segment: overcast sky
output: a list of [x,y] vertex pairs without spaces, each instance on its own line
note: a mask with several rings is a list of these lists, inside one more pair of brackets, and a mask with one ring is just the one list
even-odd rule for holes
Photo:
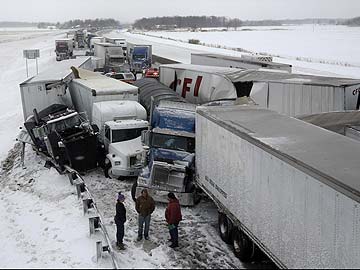
[[56,22],[63,22],[71,19],[104,18],[113,18],[118,20],[123,23],[132,22],[137,19],[144,17],[183,15],[203,15],[226,16],[243,20],[281,19],[322,18],[350,18],[360,16],[360,0],[178,0],[68,0],[0,0],[0,21],[22,21],[37,22],[41,21]]

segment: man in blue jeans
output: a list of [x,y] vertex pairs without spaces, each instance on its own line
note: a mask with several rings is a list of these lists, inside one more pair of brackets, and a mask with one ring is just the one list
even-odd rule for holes
[[[138,225],[139,227],[138,232],[138,236],[137,241],[141,241],[144,233],[145,240],[149,240],[149,231],[151,215],[155,209],[155,203],[153,199],[148,193],[147,189],[143,189],[140,196],[136,199],[136,211],[137,211],[139,215],[138,220]],[[145,222],[145,230],[143,230],[143,226]]]

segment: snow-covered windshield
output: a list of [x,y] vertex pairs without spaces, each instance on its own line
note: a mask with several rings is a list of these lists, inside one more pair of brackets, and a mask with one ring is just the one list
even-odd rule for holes
[[151,146],[157,148],[161,148],[173,150],[184,151],[191,153],[195,153],[195,138],[182,137],[178,136],[153,133]]
[[116,130],[112,130],[112,143],[121,142],[131,140],[140,137],[143,130],[147,130],[147,128],[137,128],[135,129],[130,129]]

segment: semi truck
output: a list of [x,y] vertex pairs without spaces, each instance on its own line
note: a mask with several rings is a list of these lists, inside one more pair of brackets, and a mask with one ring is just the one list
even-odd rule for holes
[[325,112],[336,111],[358,110],[360,106],[360,80],[284,73],[259,70],[249,70],[210,66],[205,66],[184,64],[160,65],[160,82],[168,86],[190,102],[196,104],[202,104],[216,100],[231,99],[235,100],[240,97],[246,96],[250,97],[259,105],[286,115],[293,116],[306,115]]
[[71,39],[65,38],[67,39],[59,39],[55,40],[55,46],[56,60],[59,61],[68,59],[72,58],[73,54],[73,43],[72,39]]
[[123,68],[124,70],[125,59],[121,45],[119,45],[103,42],[105,43],[94,43],[94,56],[95,56],[102,59],[101,64],[104,68],[104,73],[107,73],[111,71],[118,72],[120,72]]
[[75,69],[76,76],[69,84],[70,93],[74,106],[77,111],[86,113],[91,123],[96,125],[99,129],[99,154],[99,162],[104,168],[104,173],[106,177],[114,177],[137,176],[142,166],[141,161],[143,149],[141,142],[141,132],[148,127],[147,117],[145,109],[138,102],[138,88],[129,84],[92,72],[79,69]]
[[146,69],[151,67],[152,65],[152,45],[144,45],[127,42],[127,57],[128,63],[130,67],[130,71],[137,74],[137,73],[141,73]]
[[140,102],[147,111],[150,124],[149,130],[142,133],[142,142],[144,146],[144,156],[142,160],[144,167],[132,189],[132,196],[134,200],[139,195],[142,188],[148,188],[155,200],[161,202],[166,202],[166,196],[168,192],[172,192],[176,193],[182,205],[193,205],[196,198],[193,192],[194,187],[193,183],[194,159],[194,136],[195,106],[188,103],[176,93],[166,86],[151,78],[146,78],[135,81],[134,85],[139,87],[140,95]]
[[105,37],[105,38],[105,42],[111,43],[113,44],[120,45],[122,47],[124,54],[125,57],[126,55],[127,50],[127,46],[126,39],[124,38],[107,37]]
[[359,175],[360,171],[359,162],[360,144],[356,141],[341,135],[284,115],[256,106],[221,106],[219,107],[198,107],[196,113],[196,183],[217,205],[219,212],[219,231],[222,239],[233,246],[235,255],[245,262],[252,260],[258,248],[270,257],[280,268],[358,268],[360,264],[359,224],[360,192]]
[[61,174],[66,172],[64,165],[67,165],[80,172],[85,172],[97,167],[97,130],[92,127],[89,122],[84,116],[64,105],[60,104],[53,104],[38,113],[35,108],[33,115],[28,118],[24,124],[26,131],[30,137],[35,151],[45,156],[50,165],[55,167]]

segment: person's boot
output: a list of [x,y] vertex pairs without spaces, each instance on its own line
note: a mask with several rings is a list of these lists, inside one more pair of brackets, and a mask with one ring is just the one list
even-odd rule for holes
[[173,248],[179,247],[178,243],[176,242],[175,244],[174,242],[168,247]]
[[142,236],[138,236],[137,239],[137,241],[141,241],[142,240]]
[[119,250],[125,250],[125,247],[123,243],[120,243],[117,245]]

